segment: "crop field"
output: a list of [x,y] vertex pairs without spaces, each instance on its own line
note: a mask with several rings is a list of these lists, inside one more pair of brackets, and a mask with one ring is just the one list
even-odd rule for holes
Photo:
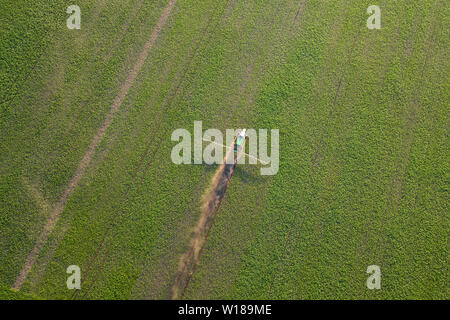
[[[378,0],[373,3],[381,8],[381,29],[368,29],[368,1],[296,0],[79,0],[72,2],[60,0],[1,1],[0,7],[0,299],[448,299],[449,180],[450,2],[443,0],[406,1]],[[220,130],[246,128],[279,130],[279,169],[274,175],[261,175],[262,163],[227,166],[215,164],[175,164],[170,155],[176,143],[170,135],[181,128],[194,133],[196,121],[202,121],[203,131],[212,127]],[[68,29],[66,8],[75,3],[81,10],[81,29]],[[81,269],[81,289],[68,289],[68,267],[76,264]],[[372,290],[366,285],[371,264],[381,268],[381,288]]]

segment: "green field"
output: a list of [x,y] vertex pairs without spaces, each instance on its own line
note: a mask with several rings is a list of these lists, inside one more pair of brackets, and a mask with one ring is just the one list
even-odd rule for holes
[[[450,3],[444,0],[400,1],[378,0],[382,13],[382,29],[370,31],[366,26],[368,2],[359,0],[254,0],[177,0],[138,74],[50,234],[19,292],[10,291],[50,216],[60,200],[163,13],[170,0],[77,0],[82,12],[80,31],[66,28],[68,1],[56,0],[16,1],[0,3],[0,236],[0,299],[169,299],[181,256],[185,253],[200,215],[201,199],[217,167],[213,165],[173,165],[170,156],[174,143],[169,137],[176,128],[185,128],[192,132],[194,121],[203,121],[203,128],[263,128],[280,130],[280,168],[275,176],[261,176],[258,164],[237,166],[183,299],[448,299],[449,173],[449,16]],[[66,288],[68,265],[81,267],[82,287],[78,292]],[[381,290],[369,290],[366,286],[368,265],[381,266]]]

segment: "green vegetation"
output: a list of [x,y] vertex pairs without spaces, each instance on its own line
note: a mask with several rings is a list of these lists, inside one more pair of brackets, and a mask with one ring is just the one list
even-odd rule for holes
[[42,300],[42,298],[29,294],[20,291],[16,291],[10,288],[3,285],[0,285],[0,300]]
[[[77,1],[82,11],[81,30],[68,30],[65,24],[67,1],[36,0],[32,8],[21,1],[0,5],[1,22],[0,81],[1,134],[0,153],[0,299],[46,298],[51,299],[116,299],[169,298],[181,255],[185,252],[200,214],[200,200],[217,167],[205,165],[174,165],[170,159],[172,131],[180,127],[192,131],[194,120],[203,120],[203,128],[280,128],[280,170],[276,176],[260,176],[257,166],[246,165],[237,167],[184,298],[309,299],[447,299],[448,266],[448,104],[449,100],[447,2],[427,0],[418,2],[381,0],[382,30],[367,30],[366,1],[281,0],[265,1],[178,0],[135,81],[19,293],[10,290],[51,211],[55,207],[169,1],[119,0]],[[76,294],[66,288],[66,267],[75,264],[82,268],[82,290]],[[367,265],[378,264],[382,271],[382,289],[371,291],[365,287]]]

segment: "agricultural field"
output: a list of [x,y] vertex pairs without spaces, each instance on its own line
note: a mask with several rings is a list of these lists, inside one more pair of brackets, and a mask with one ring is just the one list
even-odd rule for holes
[[[63,0],[1,1],[0,7],[0,299],[439,299],[448,300],[449,178],[449,18],[450,2],[443,0],[399,1],[377,0],[375,4],[381,8],[381,30],[366,27],[368,2],[359,0],[255,0],[78,0],[74,3]],[[279,130],[279,168],[274,175],[261,175],[262,164],[238,164],[231,168],[216,164],[175,164],[170,156],[176,143],[170,135],[181,128],[193,133],[195,121],[201,121],[203,130],[214,128],[219,130],[247,128]],[[68,29],[66,8],[75,3],[81,10],[81,29]],[[68,289],[66,269],[73,264],[81,269],[81,289]],[[371,264],[381,268],[381,288],[372,290],[365,286]],[[210,193],[222,190],[218,201],[206,202]],[[218,181],[225,171],[228,184]]]

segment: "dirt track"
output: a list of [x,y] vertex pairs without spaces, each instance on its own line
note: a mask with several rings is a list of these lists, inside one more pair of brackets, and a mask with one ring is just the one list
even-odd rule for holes
[[127,79],[122,85],[119,92],[114,101],[102,125],[98,130],[82,159],[78,165],[77,169],[57,204],[53,210],[33,248],[29,254],[12,288],[19,291],[22,286],[38,257],[49,236],[53,230],[68,200],[78,185],[88,166],[97,147],[104,137],[106,132],[134,82],[145,61],[157,38],[168,18],[177,0],[171,0],[163,12],[152,32],[150,38],[146,43]]
[[[227,164],[226,160],[217,170],[208,189],[202,199],[201,216],[198,222],[188,250],[180,259],[179,269],[172,290],[172,299],[177,299],[182,297],[185,290],[188,285],[199,259],[200,255],[216,216],[218,209],[227,189],[234,171],[236,164]],[[227,153],[225,159],[234,156],[234,152],[231,148]]]

